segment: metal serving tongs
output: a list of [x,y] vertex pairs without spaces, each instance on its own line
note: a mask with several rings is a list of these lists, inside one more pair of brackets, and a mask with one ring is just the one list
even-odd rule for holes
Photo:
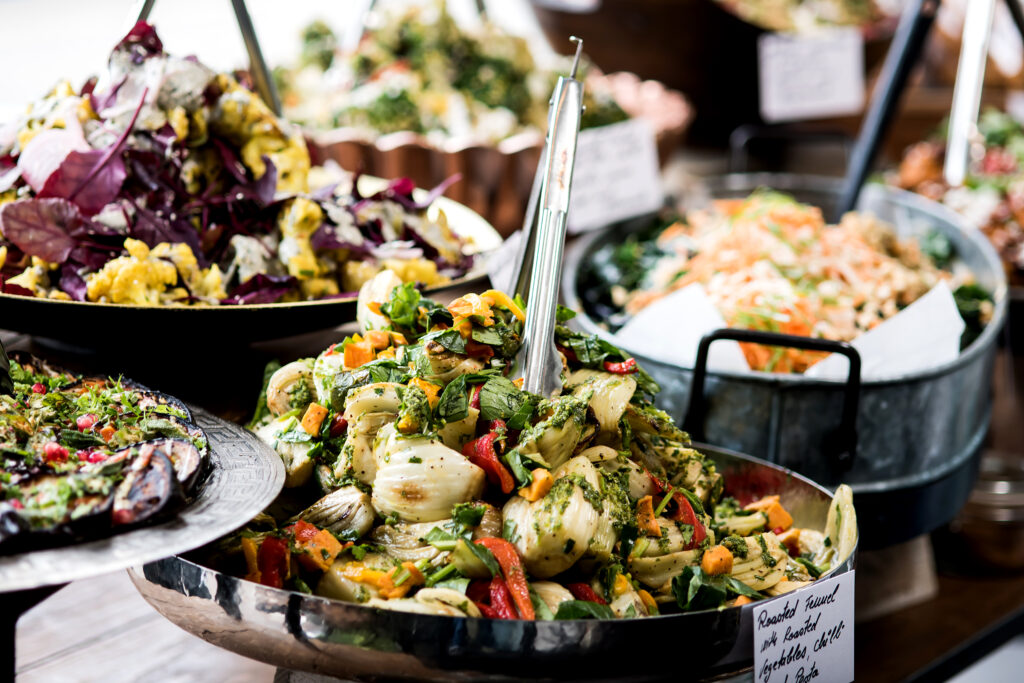
[[971,11],[965,13],[960,53],[948,128],[946,151],[943,172],[946,182],[953,187],[962,186],[965,181],[973,147],[977,144],[983,144],[979,139],[977,124],[990,39],[994,20],[995,0],[971,0]]
[[[282,112],[281,104],[277,91],[262,53],[249,12],[243,0],[231,0],[232,5],[246,49],[250,62],[249,71],[258,94],[276,115],[280,116]],[[147,21],[157,0],[136,0],[131,12],[131,25],[129,29],[139,21]]]
[[518,270],[513,290],[528,300],[522,346],[516,357],[515,375],[524,379],[523,389],[549,398],[561,389],[561,363],[554,341],[556,311],[564,248],[571,185],[583,107],[583,85],[576,77],[583,41],[574,36],[569,39],[576,44],[576,52],[569,77],[559,77],[550,102],[547,137],[528,205],[517,263]]

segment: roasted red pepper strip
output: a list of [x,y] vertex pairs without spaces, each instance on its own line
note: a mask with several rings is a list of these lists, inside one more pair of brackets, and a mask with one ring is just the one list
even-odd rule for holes
[[494,442],[499,436],[498,431],[494,430],[464,445],[462,453],[475,465],[481,468],[486,474],[489,481],[493,484],[500,487],[503,493],[508,494],[514,489],[515,482],[511,474],[499,459],[494,447]]
[[637,372],[637,364],[635,358],[629,358],[623,361],[619,362],[604,361],[603,366],[607,372],[618,374],[631,374]]
[[591,602],[606,605],[607,601],[600,596],[588,585],[584,583],[571,583],[564,585],[577,600]]
[[535,613],[521,559],[515,547],[509,542],[501,538],[493,537],[484,537],[475,542],[491,551],[501,568],[505,581],[518,609],[520,617],[525,620],[535,620]]
[[466,594],[472,601],[477,603],[489,601],[489,580],[477,579],[473,579],[470,583],[466,590]]
[[481,602],[475,602],[475,604],[481,613],[482,617],[490,619],[495,619],[499,618],[498,613],[496,610],[488,605]]
[[341,413],[338,413],[332,418],[329,429],[329,437],[333,439],[337,438],[346,433],[348,424]]
[[556,345],[556,349],[563,354],[568,361],[577,363],[578,359],[575,353],[572,349],[560,345]]
[[267,536],[260,545],[257,556],[257,565],[261,573],[260,582],[264,585],[277,588],[283,587],[284,579],[287,573],[287,566],[290,559],[288,543],[284,540],[273,536]]
[[480,396],[483,384],[477,384],[473,389],[470,401],[470,407],[479,410],[480,408]]
[[654,494],[660,494],[665,492],[666,488],[663,482],[657,477],[653,474],[645,467],[644,471],[648,476],[651,481],[654,488]]
[[471,339],[467,339],[465,346],[465,351],[467,356],[484,359],[488,359],[494,356],[494,351],[491,346],[477,342]]
[[305,542],[311,540],[320,531],[317,527],[309,523],[302,520],[300,520],[290,527],[290,529],[294,535],[296,540]]
[[491,607],[496,613],[498,619],[518,619],[516,612],[512,604],[508,589],[504,580],[499,575],[492,578],[490,586],[490,591]]
[[680,521],[693,526],[694,530],[690,543],[685,546],[684,550],[692,549],[698,546],[707,536],[706,530],[701,522],[697,517],[688,499],[680,492],[676,492],[673,497],[677,506],[675,513],[670,517],[675,521]]

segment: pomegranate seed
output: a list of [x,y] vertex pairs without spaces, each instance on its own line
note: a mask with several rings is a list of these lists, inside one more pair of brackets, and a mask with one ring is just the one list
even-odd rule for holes
[[106,454],[99,452],[94,451],[87,454],[89,455],[87,457],[89,463],[97,463],[106,460],[107,456]]
[[31,389],[33,393],[39,394],[43,394],[47,393],[46,387],[42,384],[37,382],[33,385]]
[[13,508],[17,509],[19,510],[24,509],[24,505],[21,501],[17,499],[14,499],[10,501],[10,502]]
[[85,432],[94,426],[98,420],[98,417],[94,414],[91,413],[80,416],[76,419],[76,425],[79,431]]
[[784,533],[784,529],[780,526],[773,529],[773,533],[777,535]]
[[63,447],[56,441],[50,441],[44,447],[44,454],[47,461],[52,462],[66,462],[69,456],[67,449]]

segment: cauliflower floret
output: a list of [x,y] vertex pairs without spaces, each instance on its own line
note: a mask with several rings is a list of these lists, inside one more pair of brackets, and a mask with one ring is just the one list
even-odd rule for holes
[[138,240],[127,238],[124,245],[129,254],[111,260],[98,272],[91,274],[87,277],[87,296],[88,300],[137,305],[154,305],[174,303],[188,297],[188,290],[175,286],[181,277],[193,295],[198,297],[220,299],[225,297],[222,274],[216,265],[204,270],[200,268],[190,247],[183,243],[160,243],[151,250],[146,244]]
[[314,278],[321,274],[321,269],[310,242],[311,235],[319,228],[323,220],[323,212],[315,202],[302,198],[297,198],[289,201],[281,212],[277,223],[282,236],[278,249],[279,259],[287,268],[289,274],[301,280]]

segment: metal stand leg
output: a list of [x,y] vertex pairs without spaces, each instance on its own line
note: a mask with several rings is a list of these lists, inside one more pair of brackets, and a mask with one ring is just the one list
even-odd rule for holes
[[8,681],[12,683],[15,679],[16,663],[15,655],[17,622],[24,613],[50,596],[66,584],[43,587],[25,591],[19,591],[0,594],[4,609],[0,613],[0,668],[0,681]]
[[850,165],[844,182],[836,218],[855,207],[863,184],[868,175],[906,84],[909,74],[921,54],[925,40],[933,23],[940,4],[939,0],[913,0],[905,8],[882,70],[880,77],[851,155]]

